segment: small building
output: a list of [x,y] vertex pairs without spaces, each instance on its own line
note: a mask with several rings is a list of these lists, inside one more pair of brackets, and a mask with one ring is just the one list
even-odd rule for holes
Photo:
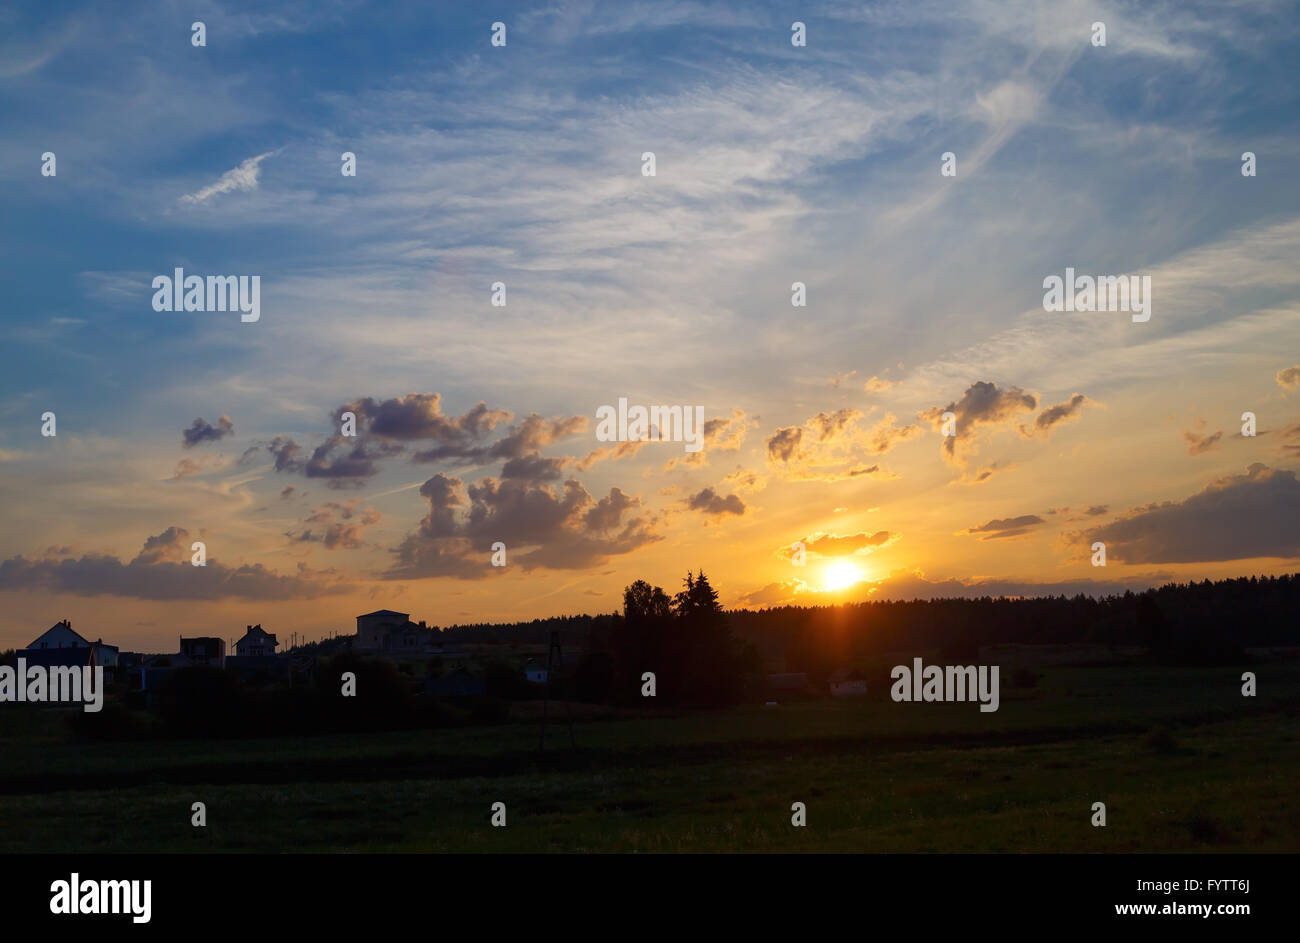
[[376,651],[385,648],[385,640],[393,630],[403,628],[409,621],[409,614],[384,609],[356,616],[357,628],[355,649]]
[[224,639],[213,637],[200,637],[188,638],[181,637],[180,642],[180,655],[187,659],[190,665],[205,665],[218,668],[224,668],[226,653],[226,643]]
[[848,697],[865,696],[867,692],[867,683],[865,678],[858,670],[841,669],[832,673],[829,679],[830,692],[832,696],[841,697]]
[[539,684],[545,684],[548,679],[548,672],[545,666],[535,663],[526,664],[524,671],[526,680],[532,683]]
[[401,626],[391,629],[383,640],[383,651],[396,654],[434,653],[436,630],[429,629],[423,620],[418,623],[408,621]]
[[245,635],[235,643],[236,656],[242,657],[273,656],[278,645],[276,635],[265,632],[259,624],[247,626]]
[[65,619],[58,622],[31,642],[27,648],[27,651],[69,648],[87,648],[92,644],[78,633],[72,630],[70,621]]
[[117,646],[107,645],[100,638],[92,642],[73,630],[69,620],[63,619],[31,642],[27,648],[17,650],[15,656],[24,658],[28,665],[48,667],[70,667],[77,666],[104,667],[107,679],[112,680],[117,666],[119,650]]
[[355,617],[357,621],[357,631],[353,648],[358,651],[380,651],[396,655],[428,654],[439,653],[440,633],[436,627],[431,628],[422,620],[418,623],[410,620],[409,614],[383,609]]

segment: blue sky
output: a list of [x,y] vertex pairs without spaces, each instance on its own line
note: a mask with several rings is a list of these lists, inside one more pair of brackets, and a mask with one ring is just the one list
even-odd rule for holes
[[[441,622],[617,607],[621,586],[639,577],[675,582],[678,568],[705,564],[730,604],[817,595],[816,578],[788,572],[781,546],[812,534],[889,535],[860,543],[864,593],[1001,580],[1010,588],[1093,579],[1103,589],[1157,580],[1294,568],[1297,550],[1144,561],[1110,567],[1102,580],[1048,511],[1085,506],[1126,521],[1154,502],[1180,502],[1259,463],[1282,480],[1266,501],[1290,501],[1296,389],[1276,377],[1299,360],[1300,141],[1294,63],[1300,61],[1300,19],[1291,3],[506,4],[483,13],[471,5],[274,4],[11,5],[0,13],[5,369],[0,375],[1,560],[132,560],[149,537],[201,532],[228,567],[260,567],[322,586],[320,599],[195,590],[213,623],[272,620],[311,633],[346,627],[348,607],[376,600]],[[392,560],[422,532],[431,501],[422,486],[438,473],[461,484],[501,481],[502,467],[462,456],[444,465],[415,462],[416,440],[347,481],[276,468],[266,445],[289,436],[305,453],[327,441],[341,404],[422,396],[422,408],[462,417],[480,401],[510,415],[586,418],[627,395],[633,402],[700,404],[721,420],[716,448],[700,463],[675,462],[666,444],[581,463],[601,448],[590,423],[528,452],[563,461],[564,474],[521,485],[519,518],[578,479],[593,505],[617,491],[638,501],[595,545],[574,516],[552,531],[515,517],[483,498],[530,550],[531,566],[486,575],[431,549],[427,578],[395,580]],[[0,633],[18,640],[78,607],[141,639],[180,610],[158,589],[106,592],[19,567],[41,585],[0,582],[12,602]],[[1083,393],[1089,406],[1037,439],[1016,432],[1017,416],[972,421],[968,467],[944,460],[936,430],[918,416],[962,398],[974,383],[1032,393],[1041,409]],[[1081,273],[1153,273],[1153,320],[1048,314],[1041,310],[1042,278],[1074,266]],[[188,273],[262,275],[262,320],[243,325],[236,314],[153,312],[150,281],[182,265]],[[835,454],[775,462],[769,441],[819,415],[852,410],[859,432],[819,443]],[[990,522],[1037,515],[1045,524],[993,546],[971,534]],[[235,432],[195,448],[183,448],[179,433],[229,415]],[[468,516],[438,538],[460,559],[480,553]],[[330,548],[318,540],[320,525],[379,518]],[[1269,435],[1233,440],[1241,412],[1252,408]],[[790,283],[806,282],[810,305],[790,307]],[[38,417],[58,414],[59,436],[43,440]],[[358,176],[339,175],[340,152],[357,154]],[[509,304],[489,305],[489,285],[508,284]],[[939,176],[940,154],[958,157],[956,179]],[[40,176],[41,153],[57,153],[57,177]],[[790,45],[790,23],[807,24],[808,46]],[[1257,154],[1258,176],[1240,175],[1241,152]],[[508,44],[489,45],[493,20],[506,22]],[[190,23],[207,25],[207,47],[190,45]],[[654,151],[658,174],[642,177],[641,154]],[[1091,23],[1104,22],[1107,45],[1090,44]]]

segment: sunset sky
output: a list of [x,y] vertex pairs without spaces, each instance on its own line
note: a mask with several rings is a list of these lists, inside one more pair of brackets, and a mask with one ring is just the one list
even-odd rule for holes
[[[238,637],[249,622],[280,635],[354,631],[356,614],[388,607],[440,625],[619,609],[623,586],[641,577],[675,592],[686,569],[704,568],[727,606],[989,593],[1109,592],[1178,580],[1289,572],[1300,568],[1300,115],[1300,24],[1290,3],[907,3],[556,3],[394,13],[377,3],[278,3],[259,13],[205,2],[89,6],[57,17],[33,2],[0,11],[0,153],[5,355],[0,380],[0,648],[24,645],[58,619],[129,650],[173,650],[177,634]],[[1077,273],[1151,275],[1154,305],[1145,324],[1121,312],[1044,312],[1044,277]],[[151,281],[179,266],[192,275],[261,275],[261,314],[154,311]],[[706,444],[599,442],[595,411],[623,397],[633,404],[703,406]],[[338,437],[341,411],[357,413],[358,437]],[[206,542],[208,565],[189,565],[192,541]],[[791,46],[792,21],[807,23],[807,47]],[[1092,541],[1107,543],[1107,567],[1090,564]],[[507,544],[507,567],[490,565],[492,542]],[[791,283],[807,284],[807,307],[791,306]],[[191,46],[192,21],[206,23],[207,47]],[[490,45],[493,20],[507,24],[507,45]],[[940,176],[942,153],[956,154],[957,177]],[[958,436],[940,435],[943,412],[956,413]],[[343,151],[356,153],[357,176],[340,175]],[[491,305],[492,283],[506,283],[507,306]],[[41,436],[44,412],[57,414],[57,436]],[[57,175],[41,176],[42,153],[56,154]],[[1241,435],[1244,411],[1257,415],[1257,436]],[[1257,155],[1257,176],[1242,176],[1244,151]],[[1106,23],[1106,46],[1090,42],[1095,21]]]

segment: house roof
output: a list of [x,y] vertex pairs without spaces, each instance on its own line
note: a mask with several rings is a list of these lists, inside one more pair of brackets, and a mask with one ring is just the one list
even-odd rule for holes
[[43,639],[48,643],[55,643],[53,647],[69,646],[86,647],[90,645],[90,641],[81,636],[67,624],[61,621],[53,625],[29,644],[28,648],[38,648]]
[[260,625],[249,627],[244,636],[239,639],[236,644],[241,644],[246,641],[260,642],[266,640],[279,645],[275,634],[265,632]]
[[409,613],[403,613],[385,609],[381,609],[368,613],[357,616],[356,618],[364,618],[372,616],[388,616],[401,617],[405,619],[409,617]]

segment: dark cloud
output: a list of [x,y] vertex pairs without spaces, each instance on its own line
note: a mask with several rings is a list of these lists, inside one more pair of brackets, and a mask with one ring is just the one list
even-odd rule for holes
[[910,425],[898,427],[894,425],[895,418],[891,413],[865,433],[866,443],[873,454],[884,454],[900,443],[919,437],[923,434],[922,427],[915,425]]
[[[821,556],[844,556],[882,547],[898,539],[887,530],[873,533],[861,533],[846,535],[837,535],[818,532],[801,539],[808,553]],[[789,547],[783,549],[783,555],[788,555]]]
[[533,413],[521,422],[511,426],[505,436],[489,446],[469,446],[460,442],[439,444],[433,448],[415,453],[413,459],[418,462],[431,462],[454,460],[469,464],[480,464],[497,460],[507,460],[537,453],[545,446],[584,431],[589,422],[586,416],[555,417],[548,419]]
[[282,435],[275,437],[266,447],[273,457],[276,471],[302,474],[307,477],[325,479],[328,487],[335,488],[359,486],[379,471],[377,460],[403,452],[403,446],[394,442],[378,442],[359,437],[332,436],[314,449],[310,457],[305,460],[300,457],[302,450],[292,438]]
[[1189,443],[1188,454],[1193,455],[1203,454],[1214,448],[1223,435],[1221,430],[1217,431],[1210,435],[1206,435],[1193,431],[1188,430],[1183,433],[1184,440]]
[[309,599],[323,595],[349,592],[353,587],[338,581],[333,570],[313,571],[300,564],[296,575],[282,575],[259,564],[230,567],[210,558],[203,567],[190,564],[189,533],[183,528],[171,527],[146,541],[141,553],[128,564],[110,555],[84,555],[79,558],[30,560],[18,555],[0,563],[0,589],[94,596],[104,595],[154,600],[217,600],[231,597],[260,600]]
[[996,461],[974,472],[968,472],[954,483],[969,485],[979,484],[989,480],[993,476],[1013,469],[1016,465],[1009,463]]
[[689,509],[699,511],[708,516],[723,516],[730,514],[739,516],[744,514],[746,507],[743,501],[735,494],[731,494],[724,497],[720,495],[711,487],[707,487],[688,498],[686,504]]
[[372,507],[361,507],[358,499],[344,503],[330,501],[313,511],[303,523],[321,526],[297,532],[289,532],[285,535],[298,543],[315,542],[322,543],[326,549],[357,549],[365,546],[364,529],[381,521],[382,515]]
[[[274,467],[277,472],[286,471],[299,471],[303,465],[297,457],[301,450],[293,439],[284,435],[278,435],[265,447],[275,459]],[[250,452],[245,452],[246,458]]]
[[754,492],[764,489],[767,482],[766,478],[754,471],[737,466],[736,471],[730,473],[723,478],[723,485],[728,484],[737,491]]
[[611,446],[597,449],[590,452],[583,458],[575,463],[575,467],[580,471],[585,471],[598,462],[609,460],[616,460],[627,457],[635,456],[642,448],[648,444],[649,440],[632,440],[617,443]]
[[508,434],[489,448],[486,456],[491,459],[514,458],[537,452],[543,447],[557,441],[584,432],[588,425],[588,418],[584,416],[558,417],[546,419],[533,412],[521,423],[511,426]]
[[[738,408],[733,408],[731,416],[714,418],[705,421],[703,428],[704,451],[733,451],[739,448],[743,443],[748,426],[745,412]],[[692,455],[704,454],[702,453],[692,453]]]
[[880,473],[879,465],[862,465],[859,460],[863,454],[883,454],[898,444],[922,434],[922,428],[914,425],[900,427],[895,425],[895,416],[889,414],[868,429],[859,427],[864,414],[856,409],[844,408],[831,413],[820,412],[806,420],[803,425],[779,428],[765,441],[768,464],[778,469],[782,477],[789,480],[834,481]]
[[325,478],[329,487],[359,486],[364,480],[378,473],[377,459],[398,454],[404,449],[395,443],[371,443],[361,439],[353,440],[349,437],[333,436],[315,449],[303,470],[308,478]]
[[808,420],[805,424],[811,430],[819,442],[835,438],[849,426],[863,415],[860,411],[850,408],[843,408],[833,413],[820,412]]
[[738,601],[739,606],[748,607],[774,606],[799,601],[795,598],[807,590],[807,584],[799,579],[768,583],[760,589],[741,595]]
[[173,562],[188,562],[190,555],[190,536],[187,530],[172,525],[161,534],[147,538],[141,551],[132,562],[134,564],[151,565],[169,560]]
[[1300,423],[1293,423],[1281,430],[1280,435],[1282,453],[1293,457],[1300,457]]
[[1091,402],[1086,396],[1080,393],[1075,393],[1069,400],[1045,408],[1034,420],[1033,431],[1037,433],[1049,433],[1052,428],[1077,416],[1085,405]]
[[[449,460],[466,465],[501,460],[511,462],[505,477],[550,480],[559,476],[555,460],[541,458],[538,454],[540,447],[586,428],[586,417],[559,417],[548,420],[534,414],[509,429],[506,435],[493,444],[485,440],[499,427],[514,417],[509,411],[491,408],[481,401],[462,415],[450,416],[442,413],[440,393],[412,393],[385,400],[364,397],[341,405],[332,412],[333,423],[341,430],[344,412],[356,415],[356,435],[333,434],[304,457],[303,449],[291,436],[279,435],[264,446],[273,456],[276,470],[326,480],[330,488],[357,487],[379,472],[380,461],[404,453],[408,442],[425,441],[432,445],[415,452],[411,458],[419,463]],[[247,462],[254,450],[248,450],[240,461]]]
[[652,530],[652,521],[638,512],[642,502],[613,487],[604,498],[595,499],[577,479],[567,479],[560,488],[525,480],[487,478],[470,485],[439,473],[425,482],[419,492],[429,503],[429,511],[415,533],[409,535],[394,551],[398,562],[384,575],[391,580],[449,576],[472,579],[488,577],[501,570],[490,566],[490,544],[500,540],[507,545],[510,565],[524,568],[574,569],[596,565],[660,539]]
[[613,486],[607,496],[598,500],[595,505],[588,509],[584,516],[585,525],[593,532],[606,532],[618,528],[623,513],[639,506],[639,500],[627,495],[618,488]]
[[942,436],[941,450],[946,458],[958,464],[963,464],[966,457],[976,451],[975,440],[980,426],[995,425],[1014,418],[1017,413],[1035,410],[1038,404],[1037,397],[1017,387],[1012,387],[1002,390],[993,382],[977,381],[966,390],[961,399],[920,413],[917,418],[933,424],[937,431],[942,431],[944,424],[943,413],[952,412],[956,418],[955,436]]
[[563,476],[566,460],[561,458],[546,458],[534,453],[509,460],[503,465],[501,478],[535,481],[557,480]]
[[981,525],[967,529],[964,533],[979,537],[984,540],[1003,538],[1018,536],[1028,533],[1038,526],[1045,523],[1044,519],[1036,515],[1023,515],[1013,518],[991,520]]
[[188,429],[182,430],[182,447],[188,449],[207,441],[217,441],[224,437],[233,434],[233,424],[230,418],[224,414],[219,417],[217,424],[213,425],[201,418],[196,418]]
[[792,481],[813,481],[832,482],[869,476],[900,477],[896,475],[889,475],[883,472],[879,463],[868,466],[855,466],[836,470],[816,471],[786,471],[782,477]]
[[366,397],[341,406],[332,414],[336,423],[341,423],[342,413],[349,411],[356,415],[360,431],[377,437],[405,441],[414,440],[432,440],[452,448],[467,448],[501,424],[513,418],[513,414],[505,410],[491,409],[482,400],[463,415],[456,417],[444,415],[441,408],[441,395],[437,393],[413,393],[382,401]]
[[1200,492],[1178,502],[1166,502],[1139,508],[1084,535],[1089,547],[1094,539],[1106,543],[1108,558],[1129,564],[1214,562],[1263,557],[1295,558],[1300,555],[1300,485],[1294,471],[1273,469],[1256,462],[1245,474],[1215,479]]
[[798,427],[785,427],[779,429],[766,440],[766,445],[769,461],[787,463],[797,456],[802,438],[802,429]]
[[700,451],[688,453],[668,460],[662,470],[665,474],[677,467],[692,466],[699,467],[708,465],[708,455],[722,451],[737,451],[743,443],[749,426],[744,410],[734,407],[730,416],[706,420],[702,427],[702,447]]

